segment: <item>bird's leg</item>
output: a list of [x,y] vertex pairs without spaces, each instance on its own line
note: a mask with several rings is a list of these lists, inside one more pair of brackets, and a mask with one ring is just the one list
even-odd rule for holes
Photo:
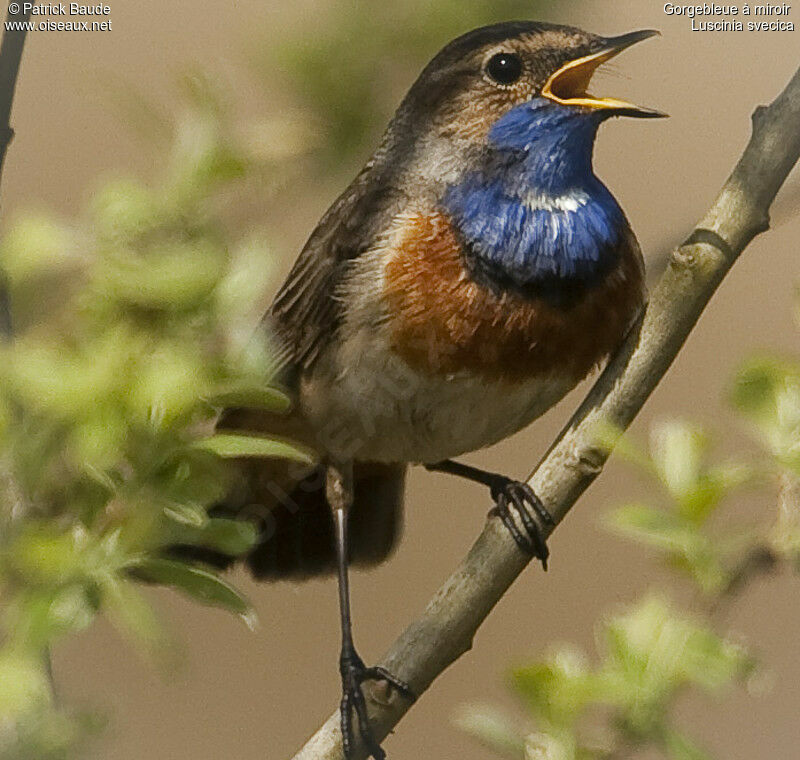
[[340,659],[340,670],[342,681],[342,698],[340,706],[341,729],[344,754],[347,759],[353,757],[354,742],[352,722],[355,715],[363,744],[375,760],[384,760],[386,756],[379,743],[375,738],[369,725],[366,702],[361,687],[366,680],[383,680],[408,699],[414,699],[413,694],[408,686],[381,667],[366,667],[357,652],[353,641],[349,594],[348,561],[348,513],[353,499],[352,463],[329,465],[327,469],[326,495],[334,516],[342,640]]
[[[517,544],[524,551],[539,559],[546,571],[549,551],[537,517],[545,526],[554,526],[553,519],[529,484],[514,480],[501,474],[489,472],[451,460],[444,460],[437,463],[425,465],[426,469],[455,475],[488,486],[495,505],[489,514],[498,516]],[[525,530],[524,534],[519,528],[511,512],[512,507],[517,512]]]

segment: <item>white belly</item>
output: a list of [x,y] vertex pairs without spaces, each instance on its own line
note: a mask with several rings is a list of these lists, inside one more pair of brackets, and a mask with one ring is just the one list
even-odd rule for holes
[[344,342],[322,355],[301,387],[301,405],[323,448],[337,456],[365,461],[433,463],[490,445],[520,430],[562,398],[576,384],[571,379],[544,377],[517,382],[483,381],[465,374],[436,377],[421,374],[390,350],[381,329],[365,329],[350,334]]

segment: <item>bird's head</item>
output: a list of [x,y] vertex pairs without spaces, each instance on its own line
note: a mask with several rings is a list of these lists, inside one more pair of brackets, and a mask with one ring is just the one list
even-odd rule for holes
[[[655,30],[642,30],[615,37],[604,37],[566,26],[521,21],[502,23],[474,30],[454,40],[441,50],[425,68],[401,105],[395,124],[395,139],[411,138],[425,144],[428,159],[437,156],[445,164],[452,155],[458,155],[463,166],[464,151],[485,146],[488,140],[507,142],[510,147],[529,144],[532,137],[570,131],[588,123],[593,124],[592,135],[601,121],[612,116],[659,117],[667,114],[615,98],[594,96],[587,91],[593,74],[602,65],[633,44],[658,34]],[[430,149],[438,142],[438,150]]]

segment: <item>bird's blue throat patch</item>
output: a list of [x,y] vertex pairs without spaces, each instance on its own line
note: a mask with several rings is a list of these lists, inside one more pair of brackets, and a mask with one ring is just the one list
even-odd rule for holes
[[511,110],[494,124],[489,133],[489,148],[481,166],[466,173],[460,182],[448,188],[442,204],[464,248],[467,265],[473,275],[493,286],[515,290],[529,296],[545,297],[560,301],[600,280],[618,261],[618,249],[628,223],[613,196],[592,171],[592,154],[596,132],[603,118],[600,113],[561,106],[538,97]]

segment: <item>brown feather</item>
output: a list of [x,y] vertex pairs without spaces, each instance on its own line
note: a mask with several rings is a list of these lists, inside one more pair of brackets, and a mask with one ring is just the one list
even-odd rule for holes
[[437,213],[403,219],[403,229],[385,273],[385,293],[394,349],[415,367],[437,375],[467,370],[491,380],[517,381],[533,376],[553,374],[580,380],[616,348],[637,315],[644,301],[643,268],[638,245],[630,230],[621,251],[618,265],[568,306],[552,304],[540,298],[527,299],[509,292],[498,294],[470,278],[464,266],[459,244],[447,220]]

